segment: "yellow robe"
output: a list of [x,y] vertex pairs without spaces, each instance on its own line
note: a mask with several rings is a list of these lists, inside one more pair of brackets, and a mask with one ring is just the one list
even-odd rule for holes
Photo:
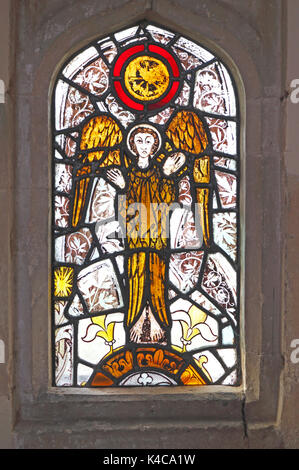
[[[169,245],[166,231],[167,214],[170,204],[175,201],[175,185],[173,181],[164,177],[158,166],[154,165],[145,171],[137,168],[131,169],[128,175],[128,186],[126,194],[126,210],[131,204],[138,203],[144,204],[142,210],[132,210],[131,215],[127,213],[126,221],[127,239],[127,248],[129,252],[127,259],[127,272],[129,295],[129,299],[127,319],[127,325],[132,326],[138,318],[147,302],[151,305],[155,317],[161,326],[169,326],[165,302],[165,275],[166,271],[164,250]],[[163,203],[159,211],[155,211],[158,205]],[[130,254],[130,250],[137,250]]]

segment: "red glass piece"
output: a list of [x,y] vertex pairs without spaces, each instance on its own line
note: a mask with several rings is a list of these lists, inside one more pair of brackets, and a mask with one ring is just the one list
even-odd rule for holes
[[149,47],[149,51],[160,55],[166,59],[170,65],[173,73],[174,78],[175,77],[179,77],[179,69],[177,64],[174,58],[168,51],[161,47],[156,45],[150,45]]
[[124,103],[129,107],[136,110],[140,110],[140,111],[144,110],[144,106],[141,104],[134,101],[127,95],[123,89],[122,85],[119,81],[115,81],[114,83],[115,89],[119,97],[122,101]]
[[142,44],[143,45],[138,45],[134,46],[131,48],[126,50],[121,54],[116,62],[113,72],[114,77],[115,76],[119,76],[123,65],[126,60],[131,56],[136,53],[140,52],[144,50],[144,45]]
[[177,81],[173,82],[173,83],[171,88],[167,95],[162,99],[155,103],[149,104],[148,109],[151,110],[159,108],[163,106],[169,102],[173,97],[177,91],[179,86],[179,82]]

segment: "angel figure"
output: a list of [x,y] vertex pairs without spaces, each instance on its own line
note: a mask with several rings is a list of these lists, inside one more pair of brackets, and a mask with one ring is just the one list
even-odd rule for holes
[[[91,191],[92,181],[95,176],[101,174],[121,193],[125,194],[126,226],[125,249],[125,274],[127,298],[125,325],[131,342],[170,344],[171,317],[167,304],[167,291],[166,286],[170,253],[169,237],[164,229],[165,215],[172,203],[178,202],[179,193],[175,175],[183,176],[187,174],[193,183],[195,199],[200,212],[205,246],[209,246],[209,225],[208,214],[209,202],[210,158],[203,153],[208,145],[208,138],[203,123],[196,113],[189,111],[179,111],[171,121],[163,138],[155,127],[146,123],[135,125],[129,132],[126,139],[126,148],[122,154],[124,135],[116,120],[106,115],[94,117],[83,127],[80,146],[79,166],[75,171],[75,193],[72,217],[72,223],[75,228],[84,220]],[[160,208],[153,215],[153,207]],[[161,153],[162,141],[166,142]],[[132,206],[138,209],[130,212]],[[136,214],[139,220],[136,224]]]

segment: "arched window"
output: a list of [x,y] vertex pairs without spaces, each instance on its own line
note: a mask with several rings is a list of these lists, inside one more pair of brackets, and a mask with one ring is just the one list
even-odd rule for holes
[[75,54],[60,69],[53,92],[52,113],[53,150],[52,287],[53,385],[82,387],[240,384],[239,243],[239,108],[233,78],[224,63],[210,51],[186,37],[154,24],[142,22],[131,27],[94,41]]

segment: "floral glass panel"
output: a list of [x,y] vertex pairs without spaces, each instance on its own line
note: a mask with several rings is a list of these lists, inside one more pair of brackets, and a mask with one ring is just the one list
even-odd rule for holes
[[142,22],[102,38],[98,38],[74,55],[62,67],[57,77],[52,100],[52,155],[53,159],[52,238],[52,303],[53,385],[68,387],[109,387],[237,385],[241,383],[239,294],[240,290],[239,157],[239,108],[235,85],[229,69],[213,52],[188,38],[155,24]]

